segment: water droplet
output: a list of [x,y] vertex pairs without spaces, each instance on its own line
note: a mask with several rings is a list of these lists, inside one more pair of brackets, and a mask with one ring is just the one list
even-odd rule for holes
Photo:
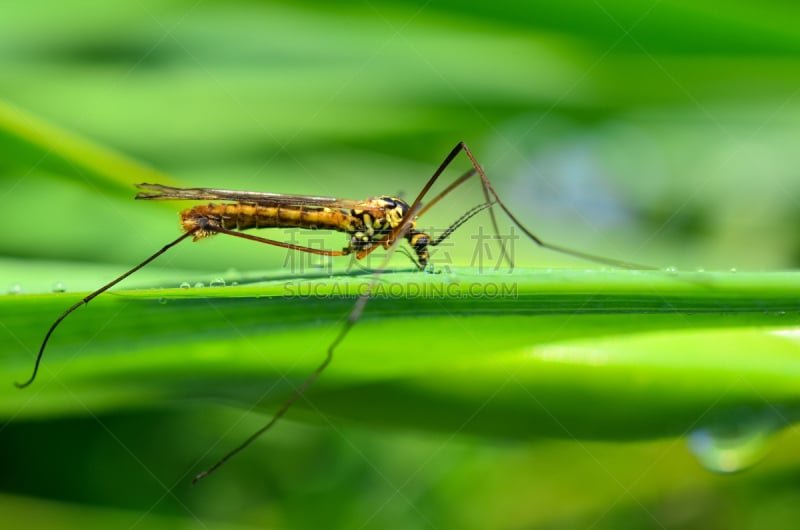
[[771,406],[758,410],[745,410],[739,409],[729,412],[726,416],[690,433],[688,440],[688,447],[700,464],[710,471],[721,473],[731,473],[743,470],[756,464],[769,452],[774,434],[789,422],[777,408]]
[[239,285],[239,282],[237,281],[232,281],[231,284],[231,286],[235,286]]
[[20,284],[14,284],[8,287],[8,294],[11,295],[21,294],[22,292],[22,288]]
[[61,282],[56,282],[52,287],[52,292],[57,293],[61,293],[66,291],[65,285]]
[[210,287],[224,287],[226,284],[225,280],[221,278],[215,278],[209,283]]
[[161,296],[158,300],[158,302],[159,304],[164,305],[168,302],[166,298],[162,297]]
[[196,282],[194,285],[195,288],[201,288],[205,287],[205,284],[202,282]]
[[182,282],[179,287],[182,289],[187,289],[191,288],[191,284],[188,282]]
[[677,273],[678,271],[676,267],[674,266],[669,266],[664,269],[664,272],[671,273]]

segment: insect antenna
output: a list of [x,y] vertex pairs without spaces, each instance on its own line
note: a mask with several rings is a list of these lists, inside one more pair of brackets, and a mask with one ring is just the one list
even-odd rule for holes
[[120,276],[91,293],[73,305],[61,314],[51,326],[45,336],[37,355],[33,371],[29,379],[23,383],[15,382],[15,386],[21,389],[30,385],[36,378],[41,361],[48,342],[52,334],[62,321],[70,314],[79,307],[86,304],[94,298],[107,290],[150,263],[165,252],[185,239],[193,235],[196,230],[185,233],[170,243],[166,245],[136,266],[126,272]]
[[450,235],[467,221],[477,214],[484,210],[493,206],[496,202],[488,202],[475,206],[464,214],[452,224],[436,239],[430,243],[430,246],[437,246],[450,236]]

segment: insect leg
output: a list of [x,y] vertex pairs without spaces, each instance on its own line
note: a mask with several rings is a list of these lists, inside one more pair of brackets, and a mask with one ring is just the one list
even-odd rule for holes
[[342,256],[350,254],[351,250],[347,248],[338,251],[318,249],[314,248],[287,243],[269,239],[242,232],[227,229],[220,227],[208,228],[208,230],[213,232],[232,236],[289,249],[315,254],[327,256]]
[[[501,199],[490,182],[485,172],[467,145],[463,142],[459,142],[450,152],[423,189],[414,204],[420,201],[432,186],[441,174],[459,153],[463,151],[470,161],[473,167],[430,201],[419,212],[418,217],[426,212],[454,189],[473,176],[477,174],[480,178],[487,204],[497,204],[517,227],[529,238],[540,247],[581,259],[625,269],[656,270],[657,268],[625,261],[608,258],[579,251],[545,242],[522,224]],[[493,209],[489,208],[490,213],[495,233],[499,233]],[[500,241],[502,254],[509,261],[504,245]]]
[[[387,251],[387,255],[365,290],[356,302],[339,334],[329,346],[324,360],[305,381],[304,380],[286,400],[266,425],[251,435],[241,444],[225,455],[213,465],[194,477],[191,484],[195,484],[213,472],[234,456],[240,452],[262,435],[273,427],[316,380],[332,361],[334,352],[336,348],[346,336],[361,316],[372,291],[377,283],[380,275],[387,267],[393,253],[405,233],[411,226],[410,221],[418,209],[418,206],[409,210],[406,222],[400,224],[404,229],[398,233]],[[238,232],[225,231],[223,233],[240,236],[248,236],[247,239],[261,240],[259,238]]]
[[28,380],[22,383],[14,382],[19,389],[29,386],[35,379],[46,347],[50,337],[59,324],[71,313],[79,307],[86,304],[94,298],[107,290],[150,263],[169,249],[189,237],[193,235],[195,231],[190,231],[183,234],[175,240],[165,246],[136,266],[120,276],[91,293],[69,308],[63,313],[56,320],[51,326],[46,334],[38,352],[32,374]]
[[535,243],[539,246],[560,253],[578,258],[619,268],[630,269],[657,270],[654,267],[608,258],[579,251],[545,242],[535,235],[521,223],[500,198],[480,165],[467,145],[463,142],[459,142],[451,153],[451,155],[463,151],[470,161],[481,179],[484,192],[487,197],[487,203],[489,194],[505,213],[512,222],[516,226]]

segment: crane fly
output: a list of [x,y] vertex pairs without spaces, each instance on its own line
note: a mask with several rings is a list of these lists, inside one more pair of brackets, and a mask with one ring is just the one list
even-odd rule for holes
[[[413,260],[420,270],[429,265],[430,247],[437,246],[468,220],[481,211],[488,210],[495,233],[499,233],[493,206],[498,206],[519,229],[536,245],[563,254],[620,268],[650,268],[586,253],[546,243],[526,228],[501,200],[479,163],[465,143],[459,142],[439,166],[411,204],[399,198],[384,196],[362,200],[202,188],[179,188],[156,184],[139,184],[138,200],[231,201],[217,204],[211,203],[187,208],[180,213],[182,234],[131,269],[88,295],[63,312],[49,328],[39,349],[31,376],[27,381],[15,385],[20,388],[28,387],[35,379],[47,344],[53,332],[68,315],[148,264],[179,243],[191,237],[195,241],[219,234],[223,234],[293,250],[328,256],[342,256],[351,255],[360,260],[379,248],[387,249],[387,255],[363,293],[358,299],[338,335],[328,347],[324,360],[284,402],[267,424],[192,480],[194,484],[215,470],[271,428],[306,391],[332,361],[334,351],[360,317],[381,274],[387,268],[389,258],[402,240],[406,240],[414,254]],[[484,202],[467,211],[435,239],[416,228],[416,220],[455,189],[475,175],[479,177],[483,192]],[[341,250],[326,250],[297,245],[252,235],[243,230],[288,227],[341,231],[349,236],[348,244]],[[462,151],[473,166],[423,206],[423,200],[444,171]],[[501,255],[510,261],[501,245]]]

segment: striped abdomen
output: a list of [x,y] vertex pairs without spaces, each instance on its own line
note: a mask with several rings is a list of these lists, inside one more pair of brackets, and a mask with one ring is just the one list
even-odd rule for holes
[[361,224],[358,218],[341,210],[315,207],[305,207],[301,206],[289,207],[266,206],[242,204],[208,204],[194,207],[181,212],[181,224],[184,232],[196,231],[195,239],[213,235],[214,229],[219,227],[230,230],[240,230],[260,228],[294,227],[310,229],[325,229],[351,233],[359,229]]

